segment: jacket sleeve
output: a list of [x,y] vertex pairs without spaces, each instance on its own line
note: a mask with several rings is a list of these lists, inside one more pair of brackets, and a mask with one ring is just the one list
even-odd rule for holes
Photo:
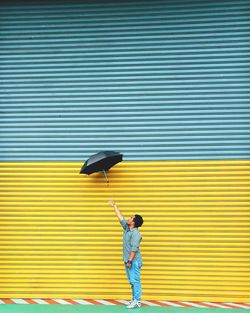
[[131,239],[131,251],[136,252],[139,250],[140,243],[142,239],[142,238],[139,232],[134,231],[132,236]]
[[125,219],[123,219],[120,223],[124,230],[125,230],[129,227]]

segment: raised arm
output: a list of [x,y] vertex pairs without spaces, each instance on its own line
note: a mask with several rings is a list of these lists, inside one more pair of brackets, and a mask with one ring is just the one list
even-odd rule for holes
[[114,200],[110,199],[112,200],[109,200],[109,203],[114,209],[120,223],[123,219],[124,219]]

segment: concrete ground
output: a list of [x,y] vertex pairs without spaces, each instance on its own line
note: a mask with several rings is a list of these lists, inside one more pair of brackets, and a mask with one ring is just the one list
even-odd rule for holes
[[246,313],[246,309],[227,309],[215,308],[211,309],[207,308],[186,308],[164,307],[160,307],[144,306],[140,308],[134,309],[128,309],[124,306],[90,305],[54,305],[20,304],[2,304],[0,307],[0,312],[3,313],[126,313],[130,312],[145,313],[161,313],[165,312],[170,313],[230,313]]

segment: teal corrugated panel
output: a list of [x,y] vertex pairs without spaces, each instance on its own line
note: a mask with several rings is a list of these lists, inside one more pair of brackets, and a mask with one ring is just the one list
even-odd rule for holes
[[201,1],[124,1],[103,3],[103,1],[66,3],[61,2],[39,3],[2,3],[0,13],[1,48],[0,52],[1,106],[1,160],[81,160],[98,151],[110,148],[124,153],[127,160],[176,159],[242,159],[250,157],[250,87],[250,4],[249,0]]

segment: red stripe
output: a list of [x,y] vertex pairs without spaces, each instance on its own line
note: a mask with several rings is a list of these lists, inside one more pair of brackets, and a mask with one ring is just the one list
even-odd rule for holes
[[63,300],[74,305],[79,304],[79,303],[71,299],[61,299]]
[[103,304],[94,300],[90,299],[83,299],[86,301],[95,305],[103,305]]
[[[204,303],[200,301],[201,302],[195,301],[188,301],[192,307],[198,308],[200,307],[198,307],[200,304],[201,308],[200,306],[201,309],[203,307],[201,306],[211,308],[216,308],[214,306]],[[197,306],[195,306],[196,304]]]
[[[246,304],[242,303],[231,303],[233,304],[222,303],[222,305],[225,305],[230,307],[231,308],[237,308],[241,309],[238,305],[243,305],[248,307],[249,309],[250,307],[250,306]],[[245,308],[241,308],[243,309]]]
[[31,299],[22,299],[25,300],[27,303],[32,304],[39,304]]
[[15,302],[10,299],[6,299],[8,298],[4,299],[1,299],[7,304],[17,304]]
[[151,303],[156,304],[162,306],[170,306],[170,304],[161,303],[161,302],[154,300],[147,300]]
[[105,300],[116,305],[121,305],[123,304],[115,300],[107,299],[109,300]]
[[[221,303],[219,303],[221,305],[225,306],[229,308],[235,308],[235,307],[229,304]],[[218,304],[218,303],[215,303],[217,304]]]
[[171,301],[172,303],[186,307],[190,307],[188,308],[192,307],[192,308],[194,307],[188,304],[182,303],[175,301]]
[[239,303],[233,302],[239,305],[243,305],[249,307],[250,309],[250,304],[246,303]]
[[209,308],[214,308],[216,307],[211,304],[210,306],[210,304],[201,302],[201,305],[203,305]]
[[216,304],[227,307],[228,308],[233,308],[231,306],[221,302],[211,302],[215,304]]
[[[188,302],[190,303],[185,303],[186,305],[191,307],[194,308],[200,308],[194,305],[197,305],[195,304],[202,306],[204,305],[200,302],[195,301],[197,302],[194,301],[186,301],[184,302]],[[181,306],[182,304],[185,305],[183,303],[179,303]]]
[[50,304],[59,304],[59,303],[51,299],[41,299],[43,300]]

